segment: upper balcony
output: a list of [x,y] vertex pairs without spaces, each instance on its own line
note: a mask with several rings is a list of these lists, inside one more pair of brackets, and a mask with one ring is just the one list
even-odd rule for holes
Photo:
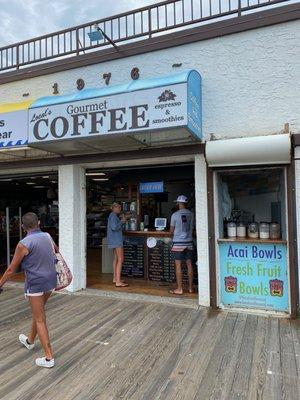
[[[295,3],[290,0],[167,0],[145,7],[73,27],[0,48],[0,83],[5,83],[5,81],[14,80],[6,77],[26,75],[31,70],[36,70],[59,63],[65,63],[66,58],[79,61],[86,57],[90,57],[96,53],[108,51],[121,55],[126,55],[125,50],[129,46],[139,41],[148,41],[150,45],[154,39],[163,41],[166,34],[180,32],[189,28],[200,27],[208,32],[214,24],[229,21],[237,23],[247,16],[252,16],[260,10],[269,10],[281,5]],[[116,50],[106,38],[94,42],[90,40],[88,34],[96,23],[117,46]]]

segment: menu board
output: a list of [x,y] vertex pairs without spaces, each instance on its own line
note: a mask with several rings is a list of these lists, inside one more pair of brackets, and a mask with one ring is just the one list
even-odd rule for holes
[[141,237],[125,237],[124,242],[124,260],[122,268],[122,275],[130,277],[138,277],[143,278],[145,274],[145,267],[144,269],[145,261],[145,238]]
[[[154,236],[157,242],[154,248],[147,248],[147,236],[125,236],[124,241],[124,260],[122,268],[122,275],[127,277],[146,278],[154,282],[161,282],[172,283],[176,282],[175,267],[175,263],[171,252],[172,242],[171,237],[163,237],[159,238]],[[186,263],[182,261],[182,279],[184,285],[188,285],[188,277]],[[193,260],[194,272],[194,285],[197,285],[197,270],[195,260]],[[194,253],[196,258],[196,250]]]
[[164,269],[165,265],[164,260],[164,241],[159,239],[158,238],[156,246],[152,248],[148,248],[148,279],[152,281],[159,281],[159,282],[164,280]]
[[[148,248],[148,279],[152,281],[165,282],[172,283],[176,282],[175,267],[175,263],[171,251],[172,243],[169,238],[164,238],[162,239],[157,239],[157,245],[153,248]],[[187,267],[185,262],[182,262],[182,279],[184,285],[188,285],[188,280]],[[197,277],[197,268],[193,259],[194,275],[194,284],[197,285],[198,278]]]
[[172,243],[170,238],[162,238],[157,240],[157,245],[153,248],[148,248],[148,279],[152,281],[167,282],[172,282],[176,281],[175,276],[174,264],[171,252],[171,243]]

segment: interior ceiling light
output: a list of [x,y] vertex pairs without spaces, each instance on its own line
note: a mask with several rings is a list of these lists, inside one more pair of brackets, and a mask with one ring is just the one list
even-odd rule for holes
[[102,172],[90,172],[86,173],[86,176],[105,176],[106,174]]
[[27,185],[35,185],[35,183],[33,182],[26,182]]
[[34,188],[39,188],[39,189],[43,188],[43,189],[47,187],[45,186],[39,185],[35,185]]
[[49,179],[49,176],[42,176],[43,179]]
[[110,179],[108,178],[93,178],[94,181],[107,181]]
[[10,178],[6,179],[1,179],[0,181],[3,182],[8,182],[13,180]]
[[57,183],[57,181],[51,181],[51,183]]

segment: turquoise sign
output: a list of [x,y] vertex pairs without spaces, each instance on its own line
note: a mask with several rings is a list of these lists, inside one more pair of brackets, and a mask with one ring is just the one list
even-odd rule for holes
[[289,311],[289,291],[287,271],[287,249],[285,244],[272,244],[223,242],[219,243],[220,265],[220,300],[222,304],[237,307],[259,309],[275,311]]
[[143,194],[159,193],[163,193],[164,191],[164,182],[162,181],[158,182],[146,182],[140,183],[140,193]]

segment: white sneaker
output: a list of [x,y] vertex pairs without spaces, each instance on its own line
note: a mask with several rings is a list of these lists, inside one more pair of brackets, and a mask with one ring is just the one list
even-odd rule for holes
[[28,341],[28,337],[26,335],[22,334],[19,335],[19,340],[21,344],[25,346],[28,350],[30,350],[34,349],[35,345],[34,343],[30,344],[28,344],[27,339]]
[[45,357],[41,357],[43,358],[37,358],[35,361],[36,365],[42,367],[46,368],[50,368],[54,367],[55,364],[54,359],[48,360],[47,361]]

